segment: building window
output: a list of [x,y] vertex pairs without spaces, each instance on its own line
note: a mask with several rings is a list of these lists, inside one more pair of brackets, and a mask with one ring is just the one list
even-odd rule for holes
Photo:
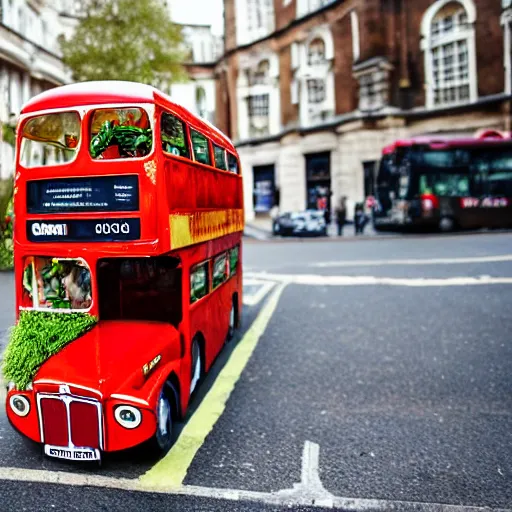
[[[427,84],[427,106],[431,107],[466,103],[476,99],[476,63],[474,39],[474,30],[468,14],[467,6],[472,6],[472,0],[461,0],[455,1],[439,0],[426,12],[422,29],[424,37],[423,46],[425,53],[425,72]],[[429,21],[429,26],[425,26],[425,19]]]
[[269,128],[269,94],[262,94],[258,95],[253,95],[248,97],[248,108],[250,135],[253,136],[259,136],[268,134]]
[[172,115],[167,113],[163,113],[161,119],[161,139],[163,151],[170,153],[174,155],[189,158],[190,156],[186,134],[184,123],[179,119]]
[[198,87],[196,90],[196,105],[197,111],[199,116],[205,118],[207,115],[206,97],[206,93],[203,87]]
[[212,165],[211,164],[209,149],[208,139],[200,133],[194,130],[190,130],[193,149],[194,153],[194,157],[197,162],[208,165]]
[[325,100],[326,96],[325,85],[325,81],[321,79],[310,79],[307,81],[308,95],[308,102],[311,104],[321,103]]
[[270,64],[268,60],[264,60],[259,63],[255,71],[248,70],[249,79],[249,83],[251,86],[258,85],[266,85],[268,82],[269,72],[270,68]]
[[508,9],[502,13],[501,24],[503,25],[504,37],[504,61],[505,83],[505,92],[510,95],[512,91],[512,9]]
[[274,13],[273,0],[246,0],[246,7],[247,19],[246,24],[247,34],[249,41],[262,37],[273,31],[274,27]]
[[308,65],[312,66],[324,63],[325,61],[325,45],[324,41],[320,38],[316,38],[308,45]]
[[264,117],[268,116],[269,112],[269,94],[262,94],[260,95],[253,95],[248,98],[249,106],[249,117]]
[[306,15],[311,12],[313,12],[334,3],[336,0],[297,0],[297,17],[301,17]]
[[351,14],[351,24],[352,38],[353,60],[356,61],[360,58],[360,42],[359,25],[359,21],[358,16],[356,11],[351,11],[350,16]]

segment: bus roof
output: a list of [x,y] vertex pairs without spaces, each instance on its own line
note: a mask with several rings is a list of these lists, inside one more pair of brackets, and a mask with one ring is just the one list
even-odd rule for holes
[[469,147],[486,147],[499,145],[503,144],[512,145],[512,139],[509,134],[505,134],[492,130],[487,130],[473,137],[456,137],[436,136],[432,135],[428,136],[419,136],[407,139],[400,139],[389,145],[383,148],[382,153],[384,155],[392,153],[398,148],[403,147],[408,147],[416,145],[426,145],[434,149]]
[[92,105],[111,104],[155,103],[171,110],[193,127],[200,129],[213,140],[234,152],[236,151],[230,139],[217,128],[193,114],[185,108],[176,103],[167,95],[152,86],[135,82],[123,81],[91,81],[71,84],[50,89],[34,97],[23,106],[21,114],[27,114],[39,111]]

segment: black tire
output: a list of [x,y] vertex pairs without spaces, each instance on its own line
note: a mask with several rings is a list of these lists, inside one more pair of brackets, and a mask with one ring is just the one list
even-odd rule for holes
[[166,454],[172,446],[174,442],[174,425],[177,420],[177,414],[178,406],[176,402],[178,398],[173,386],[169,383],[166,383],[161,391],[158,399],[156,412],[157,424],[155,433],[148,443],[150,452],[157,456],[162,456]]
[[203,376],[203,357],[200,343],[198,337],[195,337],[192,342],[191,351],[192,358],[191,371],[190,396],[192,396],[197,389],[200,382]]
[[455,227],[455,222],[453,218],[448,216],[445,216],[440,219],[439,223],[439,227],[440,231],[446,233],[454,231]]

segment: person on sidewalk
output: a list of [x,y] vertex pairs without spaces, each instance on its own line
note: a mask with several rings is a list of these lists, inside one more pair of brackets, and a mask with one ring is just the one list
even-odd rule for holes
[[341,197],[338,205],[335,210],[336,221],[338,230],[338,236],[343,236],[343,228],[346,221],[346,196]]
[[355,233],[356,235],[364,233],[364,229],[367,223],[368,219],[365,213],[364,204],[360,202],[356,204],[355,209],[354,221],[355,225]]

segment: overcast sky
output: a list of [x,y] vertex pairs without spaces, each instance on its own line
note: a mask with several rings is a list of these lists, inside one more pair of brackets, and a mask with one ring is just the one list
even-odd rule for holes
[[210,24],[215,34],[222,34],[223,30],[223,0],[171,0],[170,3],[173,21],[178,23],[199,24]]

